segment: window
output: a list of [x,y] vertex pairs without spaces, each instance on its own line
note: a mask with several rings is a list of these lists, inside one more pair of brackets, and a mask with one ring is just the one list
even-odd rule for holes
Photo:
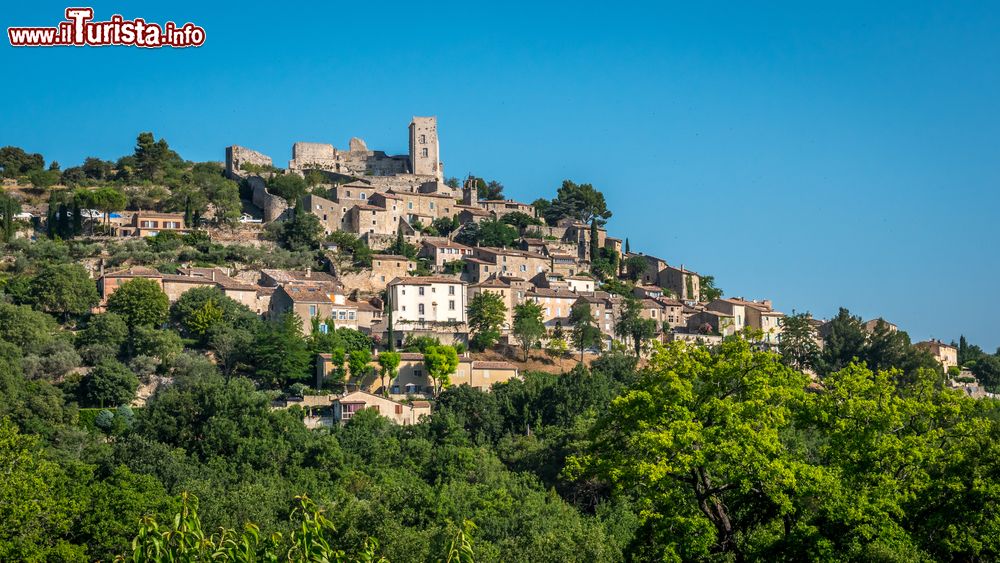
[[429,208],[433,210],[435,207],[435,206],[434,202],[430,202],[429,207]]
[[425,312],[425,308],[424,304],[420,303],[422,304],[418,304],[418,314],[423,315]]
[[419,136],[419,140],[420,144],[426,144],[426,137],[423,133]]
[[309,308],[309,313],[310,317],[316,317],[317,315],[317,306],[315,305],[310,305]]
[[455,296],[455,287],[453,286],[449,286],[449,295],[453,296],[454,294]]
[[423,296],[425,293],[425,288],[422,286],[418,288],[418,295]]
[[522,272],[526,272],[527,270],[527,266],[523,264],[520,267],[520,271]]
[[408,202],[408,209],[413,209],[413,205],[412,201],[410,202]]
[[346,320],[346,311],[342,310],[338,312],[338,319],[341,320]]
[[360,199],[365,200],[366,198],[366,194],[365,192],[361,192],[360,195]]
[[346,191],[346,197],[349,198],[351,197],[351,193],[350,191]]
[[426,158],[427,156],[428,158],[428,150],[427,148],[423,148],[422,150],[421,148],[421,156]]
[[399,404],[395,404],[395,414],[400,416],[403,412],[403,406]]
[[449,300],[449,310],[455,310],[455,301],[453,300]]
[[348,314],[348,319],[351,320],[356,320],[356,313],[353,311],[349,311]]

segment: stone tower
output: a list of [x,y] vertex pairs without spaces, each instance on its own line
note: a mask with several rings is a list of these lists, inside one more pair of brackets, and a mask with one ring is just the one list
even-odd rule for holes
[[409,141],[411,168],[411,172],[417,175],[434,176],[439,181],[443,181],[443,167],[440,160],[436,117],[418,117],[414,116],[409,127],[410,137]]
[[462,204],[467,206],[478,207],[478,191],[476,178],[470,175],[465,181],[462,190],[463,197],[462,198]]

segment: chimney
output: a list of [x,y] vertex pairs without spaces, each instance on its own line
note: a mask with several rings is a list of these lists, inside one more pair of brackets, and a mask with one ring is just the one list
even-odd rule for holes
[[311,277],[311,271],[312,271],[311,267],[307,267],[305,274],[306,279]]
[[215,282],[216,280],[216,269],[214,268],[213,267],[212,272],[211,281]]

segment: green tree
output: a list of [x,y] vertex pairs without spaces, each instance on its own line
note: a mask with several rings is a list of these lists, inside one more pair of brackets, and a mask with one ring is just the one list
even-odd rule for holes
[[571,309],[569,320],[572,327],[571,336],[571,340],[574,346],[580,353],[580,362],[583,362],[584,352],[586,349],[598,346],[601,340],[601,332],[595,324],[593,314],[590,303],[582,301],[573,305]]
[[615,325],[615,332],[618,337],[624,340],[630,340],[636,357],[639,358],[644,344],[656,335],[657,327],[655,320],[642,317],[643,310],[641,302],[633,297],[628,297],[624,301],[617,321]]
[[289,173],[290,174],[282,174],[273,176],[268,183],[268,191],[273,194],[283,198],[290,204],[294,204],[306,194],[307,189],[307,185],[305,180],[297,175]]
[[213,300],[209,299],[199,308],[192,313],[189,319],[186,319],[185,326],[191,333],[204,339],[217,325],[223,321],[223,310],[215,304]]
[[821,373],[828,373],[838,371],[853,362],[864,358],[867,339],[864,327],[861,318],[850,314],[848,309],[841,307],[836,317],[829,321],[825,328],[824,345],[821,356]]
[[699,284],[700,294],[699,300],[703,302],[709,302],[721,298],[723,294],[723,290],[716,287],[714,276],[709,275],[700,276]]
[[524,361],[528,361],[530,349],[538,345],[541,339],[546,334],[546,330],[543,319],[541,306],[533,301],[526,301],[515,306],[512,330],[512,334],[518,339],[524,352]]
[[380,368],[381,383],[383,394],[388,396],[388,389],[386,386],[386,379],[390,381],[396,377],[401,360],[401,354],[389,351],[380,353],[377,358]]
[[83,330],[77,334],[76,343],[79,348],[91,345],[108,345],[117,351],[125,343],[128,336],[128,326],[120,315],[109,312],[91,316]]
[[439,395],[442,389],[450,386],[451,376],[456,373],[459,362],[458,356],[454,347],[445,345],[431,346],[424,351],[424,366],[427,370],[427,374],[434,386],[434,396]]
[[323,232],[323,228],[317,216],[305,210],[300,199],[296,204],[291,218],[279,223],[278,241],[284,247],[293,251],[304,251],[318,249]]
[[93,368],[81,381],[80,394],[82,403],[87,406],[103,408],[109,406],[127,405],[135,398],[135,394],[139,384],[137,377],[124,364],[112,359],[106,359]]
[[165,139],[156,140],[152,132],[143,132],[138,135],[134,153],[134,159],[138,177],[145,180],[154,181],[159,181],[163,180],[170,166],[178,164],[181,160],[177,153],[170,149]]
[[519,229],[525,229],[531,226],[539,226],[543,224],[542,221],[535,217],[519,211],[515,211],[503,215],[500,219],[501,222],[515,227]]
[[78,264],[51,263],[43,266],[31,280],[30,293],[32,301],[36,307],[49,313],[61,315],[65,320],[71,315],[83,315],[100,301],[95,284],[84,267]]
[[125,209],[127,202],[127,196],[120,190],[110,187],[103,187],[95,190],[78,192],[78,196],[82,205],[100,210],[104,215],[105,223],[109,222],[111,213]]
[[783,363],[794,369],[802,371],[815,369],[819,360],[820,352],[817,333],[812,324],[812,316],[806,313],[789,315],[783,319],[781,337],[778,347]]
[[255,340],[254,347],[254,359],[257,377],[276,388],[297,382],[306,382],[310,380],[309,368],[311,359],[306,341],[302,337],[302,322],[294,313],[286,312],[262,325]]
[[[791,405],[802,398],[806,377],[782,365],[774,354],[754,352],[746,341],[738,339],[725,342],[715,355],[703,348],[673,343],[655,354],[635,386],[613,402],[594,428],[590,452],[571,458],[566,470],[568,476],[591,472],[608,481],[617,492],[633,495],[643,508],[645,534],[654,539],[659,552],[647,556],[659,559],[699,559],[714,553],[740,560],[746,555],[740,541],[754,532],[755,519],[741,519],[742,496],[749,493],[766,506],[787,503],[785,490],[798,475],[805,479],[804,469],[781,446],[781,432],[791,424]],[[778,518],[777,511],[759,517]]]
[[169,299],[154,280],[142,278],[135,278],[122,283],[107,300],[107,310],[120,316],[131,329],[141,326],[160,326],[166,321],[169,309]]
[[0,190],[0,242],[5,243],[13,240],[16,230],[15,216],[21,212],[21,205],[17,200]]
[[487,291],[478,292],[469,302],[468,309],[468,326],[473,335],[472,340],[473,347],[479,350],[489,349],[499,341],[501,334],[501,329],[506,320],[507,308],[501,296],[495,293]]
[[648,261],[642,256],[635,255],[625,259],[624,266],[628,278],[634,281],[638,281],[648,268]]
[[64,497],[65,477],[60,467],[45,456],[46,449],[38,437],[20,433],[16,425],[6,419],[0,419],[0,475],[0,519],[4,524],[0,529],[0,560],[13,561],[86,560],[83,548],[68,543],[63,539],[73,527],[71,500]]
[[489,219],[478,223],[467,223],[455,238],[456,242],[469,246],[512,247],[516,246],[520,236],[516,228],[493,219]]
[[348,354],[348,364],[350,371],[351,378],[360,384],[371,370],[370,365],[373,357],[369,349],[351,350]]
[[608,209],[605,200],[604,195],[590,184],[577,184],[569,180],[564,180],[561,186],[558,190],[557,195],[543,211],[546,221],[551,225],[555,225],[560,219],[569,218],[586,223],[596,222],[597,225],[604,225],[612,214]]
[[[218,287],[199,287],[184,292],[170,308],[170,321],[186,336],[196,336],[204,340],[211,331],[225,327],[250,331],[254,331],[260,323],[258,315],[244,305],[227,296]],[[207,327],[204,321],[212,321]],[[219,310],[216,317],[215,309]],[[198,311],[202,311],[200,318]]]
[[27,175],[34,171],[44,169],[44,156],[38,153],[26,153],[21,147],[8,146],[0,148],[0,176],[7,178],[16,178]]

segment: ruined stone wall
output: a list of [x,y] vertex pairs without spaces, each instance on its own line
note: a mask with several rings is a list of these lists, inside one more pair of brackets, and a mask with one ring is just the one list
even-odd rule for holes
[[246,175],[242,170],[244,164],[250,164],[267,167],[273,166],[271,157],[259,152],[240,146],[233,145],[226,148],[226,173],[229,178],[234,178],[242,177]]
[[285,219],[290,212],[287,202],[282,198],[268,192],[264,180],[258,176],[252,176],[246,179],[252,190],[252,203],[263,211],[263,222],[268,223],[280,219]]
[[349,151],[340,150],[329,144],[300,142],[293,144],[293,157],[289,164],[289,170],[321,169],[347,175],[362,177],[390,176],[409,172],[409,159],[405,156],[391,156],[381,151],[369,151],[363,140],[356,138],[351,138]]

